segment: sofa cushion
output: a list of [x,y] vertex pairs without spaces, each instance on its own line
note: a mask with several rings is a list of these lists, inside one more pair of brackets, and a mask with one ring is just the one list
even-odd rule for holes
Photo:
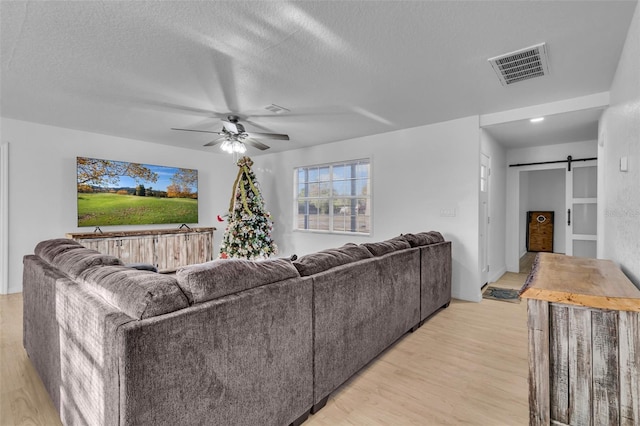
[[218,259],[206,263],[180,268],[176,274],[178,284],[191,303],[200,303],[252,288],[300,276],[289,259],[278,258],[252,261],[243,259]]
[[188,306],[188,301],[178,285],[175,277],[152,272],[134,269],[123,266],[93,266],[88,268],[77,277],[77,282],[88,287],[106,301],[132,318],[143,319],[179,310]]
[[361,244],[370,251],[373,256],[380,256],[394,251],[406,249],[412,247],[407,240],[401,237],[396,237],[385,241],[373,243],[367,243]]
[[352,243],[348,243],[341,247],[324,250],[319,252],[306,255],[293,262],[293,264],[301,276],[309,276],[342,265],[364,259],[374,257],[367,248]]
[[402,237],[413,247],[423,246],[437,243],[444,242],[444,238],[439,232],[435,231],[431,231],[427,232],[423,232],[415,234],[404,234]]
[[52,263],[54,258],[59,254],[69,250],[73,250],[86,248],[79,243],[77,241],[65,238],[60,238],[58,239],[52,239],[39,242],[34,249],[34,254],[50,264]]
[[35,254],[70,277],[76,279],[82,272],[91,267],[103,265],[124,265],[121,260],[113,256],[102,254],[97,251],[86,248],[74,240],[66,239],[54,239],[41,242],[34,249]]

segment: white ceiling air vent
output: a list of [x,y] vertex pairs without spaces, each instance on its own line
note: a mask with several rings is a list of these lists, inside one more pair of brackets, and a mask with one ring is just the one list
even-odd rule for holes
[[514,83],[533,78],[542,77],[549,73],[548,62],[545,42],[530,47],[488,59],[501,82],[504,87]]
[[271,112],[276,114],[280,114],[286,112],[290,112],[290,110],[288,109],[275,104],[272,104],[267,106],[266,105],[265,109]]

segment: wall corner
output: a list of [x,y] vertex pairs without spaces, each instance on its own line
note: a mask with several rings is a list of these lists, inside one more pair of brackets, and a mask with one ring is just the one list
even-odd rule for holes
[[0,142],[0,294],[8,294],[9,290],[9,269],[8,265],[9,245],[9,210],[8,206],[9,196],[9,142]]

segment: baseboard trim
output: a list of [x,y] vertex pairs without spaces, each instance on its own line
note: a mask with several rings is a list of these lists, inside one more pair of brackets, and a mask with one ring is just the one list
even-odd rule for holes
[[503,266],[497,271],[492,274],[489,279],[489,282],[495,282],[499,280],[507,271],[506,266]]

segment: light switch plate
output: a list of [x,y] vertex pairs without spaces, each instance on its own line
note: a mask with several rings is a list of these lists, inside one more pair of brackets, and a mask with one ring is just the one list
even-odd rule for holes
[[441,208],[440,215],[442,217],[455,217],[456,215],[456,209],[454,208],[443,208],[442,210]]
[[627,172],[628,170],[628,157],[625,156],[620,158],[620,171],[623,172]]

